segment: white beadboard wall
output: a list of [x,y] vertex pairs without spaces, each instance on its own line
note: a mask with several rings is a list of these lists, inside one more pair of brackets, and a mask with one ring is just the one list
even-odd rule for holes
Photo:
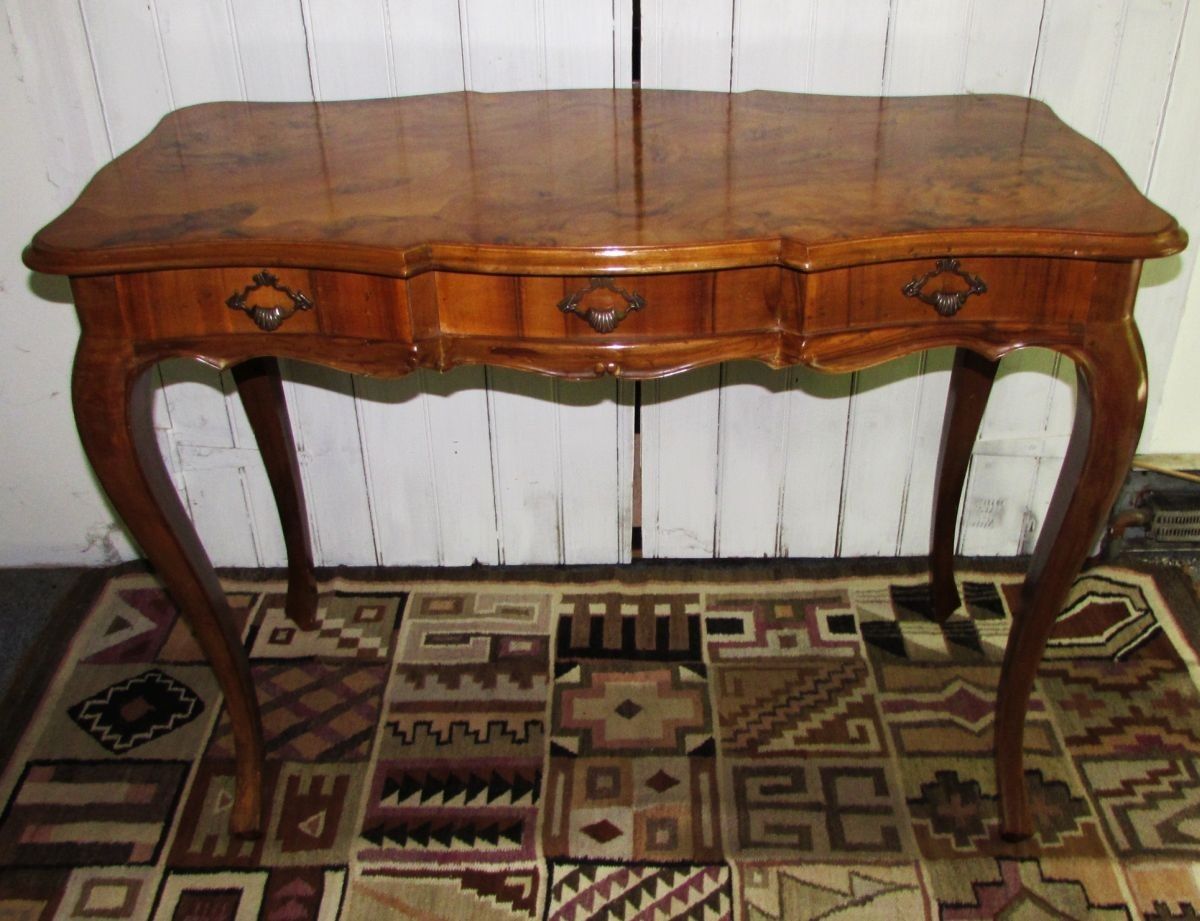
[[[324,100],[462,90],[486,91],[631,85],[633,0],[7,0],[0,66],[4,213],[0,253],[0,447],[0,564],[104,562],[134,554],[94,487],[74,438],[68,396],[69,365],[77,331],[63,284],[24,271],[17,254],[33,232],[73,198],[103,161],[134,144],[171,108],[214,99]],[[642,84],[647,87],[869,94],[1003,92],[1042,97],[1072,126],[1105,144],[1139,186],[1191,227],[1200,226],[1200,92],[1200,0],[641,0]],[[570,383],[482,367],[377,381],[292,363],[286,385],[320,564],[627,561],[633,517],[634,385],[627,382]],[[647,557],[919,555],[927,550],[933,470],[952,355],[940,349],[846,376],[736,362],[642,385],[643,546]],[[186,362],[164,364],[156,424],[176,484],[216,564],[278,566],[284,551],[266,478],[229,377]],[[1051,353],[1027,351],[1005,360],[969,473],[959,548],[975,555],[1029,550],[1056,478],[1073,410],[1073,369]],[[1138,310],[1151,368],[1151,399],[1142,451],[1200,452],[1200,427],[1191,411],[1200,297],[1190,252],[1147,266]]]

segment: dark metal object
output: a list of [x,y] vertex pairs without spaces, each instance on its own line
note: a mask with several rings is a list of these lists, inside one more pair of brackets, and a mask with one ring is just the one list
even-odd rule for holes
[[[987,292],[987,286],[980,277],[960,269],[958,260],[950,258],[938,259],[934,269],[907,283],[901,290],[906,297],[914,297],[933,307],[939,315],[946,317],[953,316],[960,310],[971,295],[981,295]],[[969,287],[964,291],[937,291],[926,294],[922,289],[929,280],[944,274],[953,274],[964,280]]]
[[[301,292],[292,290],[286,286],[280,284],[277,277],[265,269],[253,276],[253,283],[247,286],[239,293],[235,293],[226,300],[228,308],[245,312],[260,329],[269,332],[276,330],[284,321],[298,310],[310,310],[315,306],[313,301]],[[246,298],[259,288],[270,288],[283,294],[292,301],[290,305],[256,306],[248,304]]]
[[[596,331],[602,333],[611,332],[631,312],[642,310],[645,306],[645,299],[639,294],[631,293],[616,285],[611,277],[597,276],[589,279],[589,284],[584,288],[562,299],[558,304],[558,308],[565,313],[575,314],[584,320]],[[613,292],[622,298],[627,306],[623,309],[611,306],[601,308],[591,307],[581,310],[579,305],[588,294],[597,289],[605,289]]]
[[[1089,565],[1111,561],[1122,552],[1155,552],[1193,550],[1200,548],[1200,491],[1193,486],[1176,487],[1172,484],[1159,485],[1163,478],[1159,474],[1136,470],[1131,475],[1125,491],[1133,494],[1118,500],[1119,509],[1110,520],[1097,554],[1089,561]],[[1132,492],[1138,482],[1144,485]]]

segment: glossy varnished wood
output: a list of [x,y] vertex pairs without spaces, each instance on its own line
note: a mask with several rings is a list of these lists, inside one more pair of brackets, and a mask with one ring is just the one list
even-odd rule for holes
[[[1023,778],[1022,736],[1030,689],[1055,617],[1127,470],[1144,413],[1145,367],[1131,311],[1142,259],[1176,252],[1187,240],[1172,218],[1142,197],[1104,152],[1064,126],[1040,103],[1005,96],[875,100],[784,95],[573,91],[485,96],[471,94],[334,104],[216,104],[177,111],[138,147],[101,171],[74,207],[38,234],[24,256],[32,268],[71,274],[83,333],[76,364],[75,409],[83,442],[105,490],[192,623],[227,697],[237,746],[236,831],[259,827],[263,739],[246,660],[209,564],[153,450],[144,371],[162,358],[185,356],[233,369],[280,507],[289,557],[289,612],[311,625],[316,597],[304,506],[276,358],[291,358],[382,377],[479,362],[567,377],[656,377],[732,358],[849,372],[935,346],[957,346],[935,493],[931,565],[935,616],[944,620],[958,603],[952,565],[955,522],[970,453],[1000,356],[1030,346],[1054,349],[1076,361],[1081,385],[1076,427],[1006,650],[997,708],[995,755],[1004,834],[1021,838],[1032,831]],[[284,307],[279,325],[260,314]]]
[[960,348],[955,351],[936,472],[930,555],[931,586],[934,620],[943,624],[958,607],[960,601],[953,570],[953,559],[959,507],[973,447],[999,364],[968,349]]
[[309,524],[293,435],[287,413],[278,359],[271,357],[249,359],[233,366],[233,374],[240,397],[255,436],[274,495],[283,531],[288,561],[287,615],[302,629],[315,629],[318,589],[314,571]]
[[[234,834],[256,834],[262,826],[263,743],[261,721],[247,659],[231,611],[214,572],[171,483],[158,450],[151,413],[151,362],[136,356],[128,343],[84,339],[80,344],[74,364],[72,395],[80,438],[95,473],[117,511],[188,619],[201,649],[212,666],[225,699],[235,744],[236,794],[229,822]],[[112,295],[112,284],[85,280],[75,283],[75,296],[94,304]]]
[[147,139],[99,173],[71,210],[37,234],[26,258],[38,270],[74,274],[175,266],[290,265],[407,276],[435,268],[482,273],[538,274],[668,272],[781,263],[806,270],[957,253],[1142,259],[1181,248],[1183,238],[1173,218],[1141,197],[1109,155],[1063,125],[1043,103],[1017,97],[975,96],[870,99],[757,92],[741,94],[589,90],[509,94],[461,94],[316,104],[215,103],[169,114]]
[[1044,649],[1068,591],[1102,529],[1133,458],[1145,411],[1147,387],[1145,359],[1140,338],[1131,317],[1120,321],[1094,325],[1081,345],[1063,350],[1075,361],[1079,386],[1074,427],[1060,476],[1039,536],[1006,649],[998,690],[995,732],[995,761],[1003,834],[1014,841],[1027,837],[1035,831],[1028,808],[1024,772],[1024,726],[1029,698]]

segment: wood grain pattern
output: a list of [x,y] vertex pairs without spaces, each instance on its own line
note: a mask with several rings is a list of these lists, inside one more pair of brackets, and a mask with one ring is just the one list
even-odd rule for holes
[[[88,453],[112,499],[195,624],[230,702],[239,749],[235,830],[253,832],[261,793],[261,739],[245,661],[201,549],[147,447],[153,446],[144,369],[165,357],[194,357],[216,368],[233,367],[272,477],[287,535],[293,612],[307,622],[315,585],[299,475],[275,357],[283,357],[380,377],[482,364],[568,377],[654,378],[735,358],[852,372],[944,345],[962,349],[953,382],[935,496],[933,572],[939,617],[954,603],[951,540],[969,453],[998,359],[1016,350],[1043,346],[1076,360],[1082,393],[1067,462],[1039,542],[1005,661],[997,711],[996,766],[1005,835],[1022,838],[1032,831],[1023,787],[1022,733],[1029,692],[1051,625],[1116,492],[1137,440],[1145,404],[1145,364],[1132,312],[1142,257],[1172,252],[1186,241],[1173,219],[1140,196],[1106,156],[1034,104],[1002,97],[883,101],[807,97],[569,92],[478,98],[460,95],[337,106],[210,107],[190,110],[192,134],[171,122],[102,173],[77,204],[40,234],[26,256],[36,266],[53,250],[70,265],[83,334],[76,365],[75,410]],[[619,178],[607,187],[557,139],[580,115],[596,116],[599,99],[614,124],[632,107],[634,136],[654,168],[635,172],[633,207]],[[272,172],[325,202],[309,217],[273,185],[240,202],[266,166],[261,154],[236,154],[241,131],[276,129]],[[809,169],[762,167],[763,145],[836,135],[843,120],[858,143],[834,158],[832,146],[808,145]],[[460,152],[444,150],[446,106],[461,110],[454,130],[484,155],[469,192],[447,185]],[[722,163],[683,155],[696,123],[723,111]],[[508,400],[499,408],[513,429],[540,423],[555,387],[546,384],[541,401]],[[563,219],[547,189],[574,177],[579,220]],[[853,438],[869,439],[884,402],[875,398],[846,426]],[[360,167],[347,137],[392,166],[386,175]],[[897,169],[918,167],[924,170],[923,200]],[[540,516],[565,548],[563,523],[549,506]],[[588,322],[583,315],[620,308],[620,324]],[[192,209],[164,220],[163,203],[186,201]],[[320,182],[310,186],[314,154],[304,142],[319,146]],[[515,116],[526,116],[521,146],[511,136]],[[500,236],[492,223],[507,214],[513,221]],[[657,154],[678,153],[675,174]],[[530,149],[558,154],[548,162],[528,155]],[[538,123],[549,108],[566,121]],[[506,373],[488,370],[494,392]],[[232,177],[202,194],[219,173]],[[1089,203],[1068,209],[1064,194]],[[730,385],[756,380],[735,371]],[[835,202],[847,216],[839,231]]]
[[432,269],[537,274],[676,271],[781,264],[807,270],[957,252],[1139,259],[1177,252],[1186,238],[1171,217],[1142,197],[1107,154],[1060,123],[1043,103],[1000,96],[857,99],[756,92],[736,95],[639,91],[556,91],[518,94],[458,94],[325,104],[208,104],[174,112],[143,143],[101,171],[71,211],[39,232],[25,258],[31,269],[69,274],[254,263],[365,271],[404,277]]

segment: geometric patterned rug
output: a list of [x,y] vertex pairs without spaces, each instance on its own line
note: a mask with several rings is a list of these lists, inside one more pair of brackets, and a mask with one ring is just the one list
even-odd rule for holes
[[214,679],[177,611],[152,577],[135,573],[112,579],[88,612],[0,780],[0,918],[308,919],[643,919],[1200,918],[1200,667],[1195,646],[1196,603],[1163,575],[1131,569],[1096,568],[1078,580],[1041,668],[1026,731],[1028,783],[1037,836],[1017,845],[1000,839],[991,757],[992,711],[1000,661],[1021,576],[1014,571],[960,573],[964,607],[943,627],[931,623],[927,577],[921,573],[756,581],[710,567],[685,580],[645,582],[332,581],[324,585],[317,630],[301,631],[284,617],[281,582],[225,581],[251,661],[267,742],[265,834],[253,842],[226,833],[232,790],[231,737]]

